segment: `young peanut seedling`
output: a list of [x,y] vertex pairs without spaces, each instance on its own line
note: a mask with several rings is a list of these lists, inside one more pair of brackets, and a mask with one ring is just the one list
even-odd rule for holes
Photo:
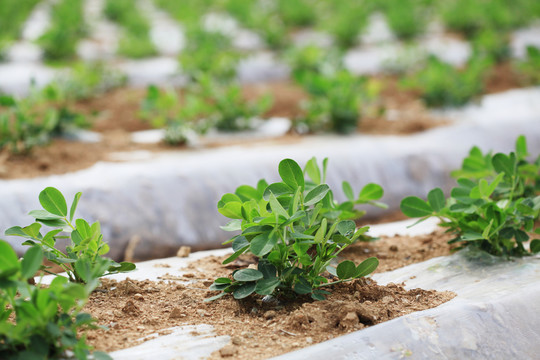
[[[29,215],[35,218],[36,222],[26,227],[15,226],[6,230],[5,235],[19,236],[27,239],[22,245],[36,246],[40,247],[48,260],[62,267],[71,282],[91,284],[97,285],[99,277],[110,274],[135,270],[135,264],[128,262],[118,263],[102,256],[109,252],[109,245],[104,242],[99,222],[95,222],[91,225],[84,219],[73,220],[78,203],[81,196],[80,192],[76,194],[69,211],[64,197],[60,191],[52,187],[47,187],[38,196],[43,209],[30,211]],[[66,248],[65,253],[55,247],[57,239],[70,238],[70,243]],[[40,231],[43,224],[54,229],[42,235]],[[69,235],[60,235],[67,232]]]
[[516,141],[516,151],[509,154],[483,154],[476,146],[471,150],[469,156],[464,159],[462,168],[452,174],[458,177],[458,187],[452,189],[450,198],[446,199],[441,188],[436,188],[429,192],[426,201],[414,196],[405,197],[400,204],[404,214],[410,217],[420,217],[419,222],[433,216],[441,219],[441,225],[457,236],[448,243],[461,242],[463,247],[472,246],[497,256],[522,256],[540,252],[540,239],[536,238],[531,241],[528,250],[524,244],[530,240],[530,234],[540,235],[540,229],[534,223],[538,221],[540,210],[540,156],[533,162],[527,162],[528,153],[525,137],[521,136]]
[[[223,292],[207,300],[214,300],[230,292],[236,299],[242,299],[253,293],[281,298],[291,298],[297,295],[309,294],[314,299],[322,301],[329,292],[323,289],[330,285],[363,277],[374,271],[378,265],[378,259],[371,257],[357,266],[352,261],[344,260],[334,267],[332,261],[348,246],[360,239],[365,240],[368,227],[357,229],[354,220],[362,216],[364,212],[354,209],[354,204],[369,204],[384,207],[378,200],[383,196],[383,189],[377,184],[367,184],[356,198],[349,183],[343,182],[343,188],[348,200],[339,204],[334,201],[332,192],[326,182],[327,158],[323,162],[322,172],[314,158],[308,161],[303,171],[294,160],[286,159],[280,162],[279,171],[282,181],[270,184],[261,179],[255,188],[244,184],[237,188],[235,193],[225,194],[218,204],[219,212],[232,220],[223,229],[229,231],[241,231],[240,235],[235,236],[226,243],[232,243],[234,254],[225,260],[224,264],[230,263],[244,253],[250,253],[259,258],[257,270],[249,268],[234,271],[231,277],[223,277],[216,279],[209,289]],[[333,279],[323,276],[327,270]],[[305,179],[306,173],[310,180]]]

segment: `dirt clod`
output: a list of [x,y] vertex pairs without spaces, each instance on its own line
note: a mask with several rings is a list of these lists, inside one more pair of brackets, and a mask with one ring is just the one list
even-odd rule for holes
[[191,247],[189,246],[181,246],[178,251],[176,255],[177,257],[184,258],[189,256],[191,252]]
[[222,357],[231,357],[237,354],[238,351],[237,348],[231,345],[227,345],[218,351]]

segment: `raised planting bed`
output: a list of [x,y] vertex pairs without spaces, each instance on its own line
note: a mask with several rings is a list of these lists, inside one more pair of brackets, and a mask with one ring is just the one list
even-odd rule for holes
[[[49,177],[15,180],[0,180],[0,214],[0,231],[13,225],[26,223],[28,210],[38,206],[34,195],[50,184],[60,189],[70,198],[79,190],[83,192],[85,200],[80,207],[81,215],[93,221],[99,220],[106,238],[111,241],[112,257],[122,259],[129,243],[135,244],[133,255],[136,260],[173,255],[179,246],[187,245],[197,249],[214,248],[227,238],[219,228],[225,222],[216,211],[215,205],[223,193],[232,191],[237,183],[254,184],[261,178],[276,179],[275,168],[280,159],[289,157],[303,163],[313,156],[330,159],[329,185],[340,189],[342,180],[347,180],[357,189],[370,182],[379,183],[386,191],[382,200],[395,210],[403,197],[410,195],[425,195],[432,188],[438,186],[447,191],[454,184],[447,174],[461,165],[461,160],[474,144],[485,151],[508,151],[514,149],[514,139],[521,134],[527,134],[531,154],[540,152],[540,134],[536,98],[539,92],[536,88],[488,96],[479,105],[452,115],[464,120],[455,124],[408,136],[369,136],[357,135],[345,137],[332,136],[306,137],[287,144],[274,143],[228,146],[224,148],[154,154],[143,154],[146,158],[120,163],[103,162],[83,171]],[[198,226],[202,218],[207,226]],[[342,200],[342,194],[338,191],[335,195]],[[376,208],[371,214],[378,215]],[[19,242],[11,241],[17,247]],[[506,104],[501,110],[500,104]]]
[[[241,359],[268,358],[285,353],[279,359],[327,358],[329,354],[339,359],[355,358],[368,359],[375,357],[392,359],[407,356],[422,358],[489,358],[495,357],[533,358],[538,350],[538,343],[529,339],[538,335],[538,305],[533,301],[540,293],[537,283],[540,276],[539,257],[531,257],[508,262],[471,251],[464,251],[372,275],[371,279],[384,286],[370,294],[369,280],[345,287],[345,294],[335,287],[326,301],[294,306],[290,309],[254,301],[239,302],[223,298],[212,303],[201,303],[208,293],[206,284],[215,274],[227,270],[218,264],[218,259],[223,259],[230,250],[215,250],[191,254],[188,258],[167,258],[138,263],[136,271],[129,274],[109,276],[114,280],[133,279],[115,283],[104,280],[104,286],[93,295],[87,308],[102,324],[110,327],[109,331],[90,332],[89,341],[102,350],[124,349],[111,352],[113,359],[187,358],[191,359],[231,357]],[[446,238],[441,238],[440,232],[432,233],[436,226],[432,221],[409,229],[410,221],[372,226],[372,235],[389,235],[384,244],[397,247],[395,258],[400,258],[399,252],[408,248],[412,240],[415,253],[431,252],[430,238],[434,243],[445,244]],[[402,311],[403,316],[383,323],[367,314],[387,317],[386,308],[393,316]],[[428,301],[437,308],[410,313],[411,309],[420,310]],[[390,283],[401,284],[412,291],[412,297]],[[414,237],[391,237],[395,233]],[[419,247],[415,239],[419,238],[425,244]],[[322,311],[326,320],[319,319]],[[382,256],[381,267],[386,265]]]

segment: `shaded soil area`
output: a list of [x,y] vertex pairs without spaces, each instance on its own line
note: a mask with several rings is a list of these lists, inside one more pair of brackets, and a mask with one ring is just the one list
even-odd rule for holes
[[[292,351],[407,314],[435,307],[453,298],[453,293],[419,289],[405,290],[402,284],[379,285],[371,279],[361,279],[328,287],[331,292],[326,301],[316,301],[301,297],[286,303],[270,303],[253,296],[238,302],[230,296],[205,304],[204,299],[217,293],[207,290],[214,278],[230,273],[231,269],[253,265],[256,261],[248,256],[226,266],[221,264],[225,257],[210,256],[190,263],[187,268],[173,269],[158,282],[127,280],[120,282],[104,279],[101,287],[93,293],[84,310],[96,317],[100,325],[106,325],[110,330],[91,330],[88,334],[89,342],[99,350],[112,351],[137,345],[143,337],[157,332],[162,335],[170,333],[169,327],[184,325],[207,324],[214,326],[216,335],[231,335],[231,342],[219,351],[214,353],[211,358],[262,359]],[[378,271],[386,271],[410,263],[449,253],[442,244],[448,239],[436,232],[419,238],[401,237],[385,237],[373,243],[357,245],[343,257],[360,261],[365,249],[370,249],[369,256],[373,256],[375,251],[382,251],[391,246],[397,246],[400,251],[395,251],[395,256],[386,256],[382,253],[378,253],[381,263]],[[170,267],[166,264],[155,264],[159,267]]]

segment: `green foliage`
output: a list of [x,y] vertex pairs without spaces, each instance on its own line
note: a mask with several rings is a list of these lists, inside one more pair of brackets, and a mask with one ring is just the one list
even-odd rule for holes
[[368,20],[367,1],[362,1],[337,0],[330,2],[326,2],[321,13],[323,14],[319,24],[322,30],[326,31],[333,36],[335,41],[338,46],[344,49],[350,48],[357,44],[358,38],[361,33],[367,26]]
[[300,82],[303,87],[311,96],[310,100],[304,104],[305,114],[297,120],[297,129],[302,132],[308,131],[312,132],[327,131],[331,131],[343,134],[353,133],[357,130],[359,121],[361,116],[360,108],[363,100],[371,100],[376,96],[377,90],[369,87],[366,79],[356,77],[345,69],[334,72],[325,74],[313,72],[306,72],[302,74]]
[[479,1],[461,0],[450,0],[441,3],[441,13],[443,21],[450,30],[456,31],[464,33],[468,37],[472,37],[478,32],[485,29],[501,31],[508,31],[531,22],[533,15],[530,10],[533,1],[525,0],[512,1],[502,0]]
[[[69,210],[64,197],[59,190],[52,187],[47,187],[39,195],[39,201],[43,209],[30,211],[29,215],[37,221],[26,227],[15,226],[6,230],[5,235],[24,237],[26,240],[23,245],[40,247],[48,260],[62,267],[66,272],[70,281],[96,286],[99,278],[105,275],[134,270],[136,265],[128,262],[117,263],[110,259],[103,256],[109,252],[109,246],[104,242],[99,222],[90,224],[83,219],[74,219],[75,212],[82,193],[76,194]],[[65,253],[56,248],[57,240],[66,238],[70,240]],[[40,231],[43,225],[54,228],[43,235]],[[65,232],[69,235],[61,235]]]
[[[225,194],[218,203],[218,212],[232,220],[222,229],[242,232],[225,243],[232,243],[233,253],[223,264],[231,263],[243,253],[250,253],[259,258],[258,269],[243,269],[234,271],[231,278],[218,278],[209,289],[223,292],[209,300],[213,300],[230,293],[237,299],[242,299],[253,293],[286,298],[307,294],[317,300],[323,300],[328,292],[322,289],[326,286],[368,275],[378,266],[378,260],[372,257],[357,266],[349,261],[343,261],[333,268],[333,261],[342,250],[359,239],[364,239],[368,227],[357,229],[354,221],[365,213],[354,208],[356,204],[368,204],[385,207],[378,201],[384,193],[378,184],[367,184],[356,197],[349,183],[343,182],[343,188],[348,200],[338,204],[333,198],[333,194],[326,182],[327,158],[323,162],[322,171],[313,157],[302,170],[294,160],[286,159],[280,162],[278,171],[282,181],[270,184],[261,179],[255,188],[244,184],[233,193]],[[330,282],[323,274],[327,271],[338,279]]]
[[472,246],[497,256],[523,256],[540,251],[540,239],[536,238],[531,241],[529,251],[523,246],[530,238],[531,233],[540,234],[539,229],[535,225],[540,213],[540,156],[533,162],[527,161],[528,154],[525,136],[520,136],[516,142],[516,151],[508,154],[500,153],[494,154],[490,153],[484,154],[478,147],[473,147],[463,162],[462,168],[452,174],[457,180],[458,186],[452,189],[450,198],[446,199],[441,189],[435,188],[428,194],[427,201],[411,195],[402,200],[401,207],[404,214],[410,217],[420,217],[419,222],[433,216],[441,219],[441,225],[457,236],[450,243],[460,242],[462,247]]
[[[0,239],[0,357],[7,360],[24,359],[54,359],[71,357],[67,352],[72,352],[77,359],[87,359],[90,354],[91,347],[87,345],[85,336],[80,336],[80,332],[90,328],[96,328],[90,315],[81,311],[92,288],[69,282],[65,278],[59,277],[55,278],[48,287],[37,286],[29,284],[29,280],[33,279],[43,260],[43,252],[41,248],[36,246],[30,247],[20,261],[14,251],[8,243]],[[111,359],[107,354],[96,352],[92,355],[97,359]]]
[[540,49],[533,46],[527,46],[527,56],[524,60],[517,63],[517,69],[522,77],[525,84],[529,84],[536,85],[540,84]]
[[51,16],[51,27],[38,40],[39,45],[42,47],[45,59],[54,61],[63,60],[68,60],[74,58],[76,54],[76,48],[78,41],[86,35],[87,30],[83,14],[83,0],[60,0],[53,8]]
[[131,0],[108,0],[105,2],[104,15],[112,21],[116,22],[122,26],[124,31],[123,35],[119,42],[118,53],[131,58],[140,58],[155,55],[157,52],[149,36],[150,26],[148,20],[142,15],[135,2]]
[[491,60],[481,57],[474,57],[470,60],[465,69],[459,70],[433,56],[428,58],[426,66],[417,73],[404,80],[404,86],[417,89],[421,91],[421,96],[427,106],[431,107],[452,106],[460,106],[465,104],[470,101],[473,97],[481,93],[484,87],[483,80],[492,65]]
[[493,58],[492,59],[499,63],[509,58],[511,54],[508,34],[494,30],[484,30],[475,35],[472,40],[472,44],[474,52],[477,56]]
[[421,6],[420,0],[402,0],[396,1],[390,0],[385,3],[385,12],[386,18],[391,29],[398,38],[408,40],[416,37],[423,33],[427,24],[427,19],[426,7]]
[[207,75],[202,75],[197,78],[197,83],[188,87],[181,97],[175,90],[161,91],[156,86],[149,86],[146,97],[141,105],[141,117],[151,122],[154,127],[166,127],[166,141],[172,145],[188,143],[190,133],[194,132],[203,134],[213,127],[223,131],[239,131],[251,128],[253,119],[262,114],[271,106],[272,100],[271,96],[263,96],[253,101],[246,101],[239,85],[235,83],[222,83]]
[[187,30],[187,45],[180,55],[180,61],[183,73],[189,76],[192,81],[203,74],[211,76],[221,81],[229,81],[236,77],[236,68],[241,55],[232,48],[231,39],[223,33],[207,31],[198,26],[193,26]]
[[2,25],[0,28],[0,61],[4,55],[3,51],[8,45],[19,37],[22,26],[30,13],[39,0],[2,0],[0,3],[0,17]]
[[302,0],[277,0],[277,10],[283,22],[286,26],[305,27],[313,25],[316,20],[316,14],[314,6],[316,1]]

